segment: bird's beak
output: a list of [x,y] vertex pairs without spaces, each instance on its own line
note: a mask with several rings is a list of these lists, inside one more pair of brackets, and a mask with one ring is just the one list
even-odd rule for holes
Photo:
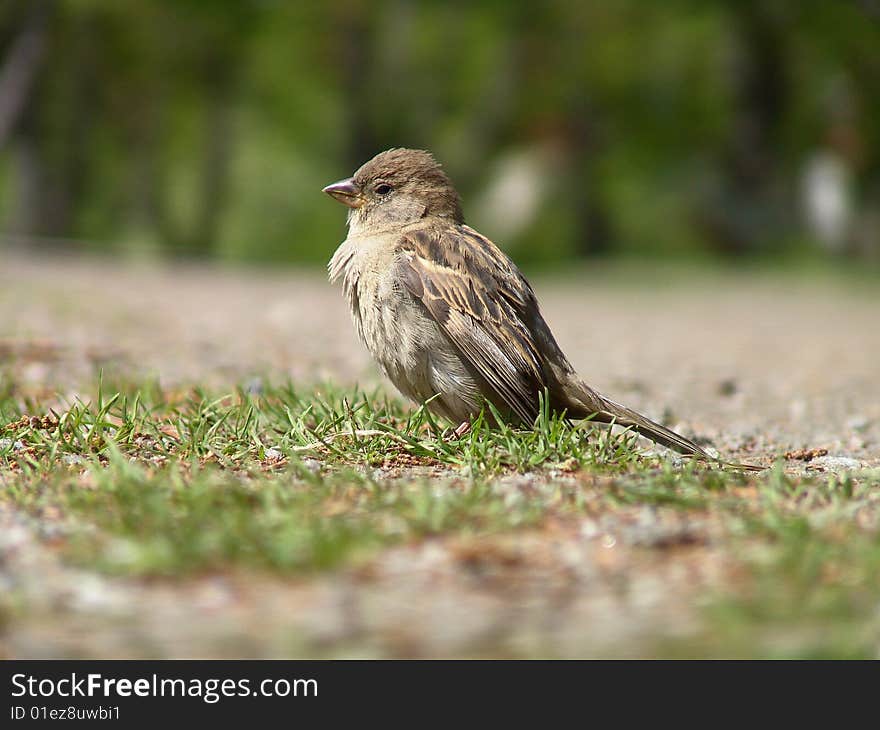
[[365,202],[359,187],[352,178],[348,178],[329,185],[323,188],[323,191],[340,202],[352,208],[358,208]]

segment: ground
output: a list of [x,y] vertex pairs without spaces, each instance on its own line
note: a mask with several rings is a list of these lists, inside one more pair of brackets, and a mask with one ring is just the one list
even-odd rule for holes
[[880,326],[880,289],[869,275],[647,265],[595,265],[531,278],[546,318],[578,372],[600,391],[716,449],[724,459],[769,467],[757,475],[688,463],[660,448],[548,417],[530,434],[477,429],[460,440],[438,437],[443,427],[386,388],[357,340],[342,298],[320,272],[139,265],[58,254],[38,256],[3,251],[0,286],[0,654],[10,657],[621,656],[869,656],[880,655]]

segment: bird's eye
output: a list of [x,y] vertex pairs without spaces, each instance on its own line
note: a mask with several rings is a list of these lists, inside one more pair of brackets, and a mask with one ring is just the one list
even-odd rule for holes
[[382,183],[375,187],[375,192],[380,195],[385,195],[391,192],[392,188],[390,185]]

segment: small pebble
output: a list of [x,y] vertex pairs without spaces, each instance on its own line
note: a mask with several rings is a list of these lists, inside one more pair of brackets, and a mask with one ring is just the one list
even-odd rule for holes
[[822,456],[812,459],[810,466],[814,467],[818,466],[830,471],[837,472],[862,468],[862,463],[858,460],[850,457],[832,456]]
[[306,458],[301,461],[301,463],[310,473],[316,474],[320,472],[322,467],[322,463],[316,459],[310,458]]
[[266,449],[265,450],[264,455],[266,460],[271,461],[280,461],[283,457],[283,453],[275,447],[271,447]]
[[739,389],[736,380],[732,378],[722,380],[718,385],[718,391],[720,395],[728,397],[735,395]]

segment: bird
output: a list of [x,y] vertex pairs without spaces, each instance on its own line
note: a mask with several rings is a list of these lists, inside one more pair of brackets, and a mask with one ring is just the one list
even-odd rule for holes
[[578,376],[546,323],[531,285],[509,256],[485,236],[464,222],[461,199],[449,177],[429,151],[396,147],[377,154],[350,177],[323,187],[323,192],[347,206],[348,233],[327,264],[330,283],[341,282],[357,334],[385,375],[404,396],[457,425],[456,434],[462,434],[489,402],[506,422],[529,428],[536,422],[543,396],[549,400],[550,410],[572,420],[585,419],[628,427],[658,444],[703,461],[719,461],[695,442],[596,391]]

